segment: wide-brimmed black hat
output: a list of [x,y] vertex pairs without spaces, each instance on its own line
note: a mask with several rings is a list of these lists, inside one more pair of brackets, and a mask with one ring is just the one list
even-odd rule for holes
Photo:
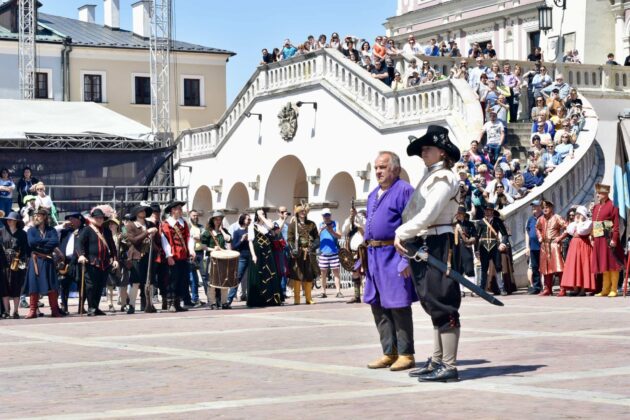
[[149,206],[144,205],[140,204],[133,207],[130,212],[130,216],[131,220],[135,220],[137,217],[138,213],[142,212],[143,210],[145,213],[145,217],[149,217],[153,213],[153,209]]
[[483,205],[484,210],[495,210],[495,204],[490,202],[486,202],[484,206]]
[[466,207],[462,206],[458,206],[457,213],[467,213],[467,211]]
[[174,207],[179,206],[183,206],[187,203],[183,201],[173,201],[166,206],[164,210],[165,213],[170,213],[170,212]]
[[17,212],[11,211],[9,214],[4,217],[2,217],[2,221],[13,220],[17,222],[17,229],[19,230],[23,228],[24,227],[24,223],[22,219]]
[[425,134],[418,138],[414,136],[409,136],[410,143],[407,148],[407,152],[408,156],[421,156],[422,146],[433,146],[444,150],[449,157],[454,162],[459,161],[461,154],[459,148],[449,140],[449,129],[436,125],[429,125],[429,126]]
[[155,202],[152,202],[150,205],[151,210],[152,208],[153,213],[161,213],[162,210],[161,209],[159,204]]
[[91,217],[94,218],[101,217],[105,219],[108,219],[102,209],[98,208],[95,208],[90,214]]
[[85,220],[84,216],[80,213],[82,212],[75,211],[77,212],[71,212],[67,214],[64,218],[66,221],[70,219],[70,218],[74,218],[78,219],[82,222],[86,221]]

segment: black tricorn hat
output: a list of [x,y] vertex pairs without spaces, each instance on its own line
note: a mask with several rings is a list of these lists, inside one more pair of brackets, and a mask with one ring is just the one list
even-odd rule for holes
[[170,203],[164,208],[164,212],[166,213],[170,213],[170,212],[174,207],[179,206],[183,206],[187,203],[183,201],[174,201]]
[[134,221],[137,217],[138,213],[142,212],[143,210],[145,213],[145,217],[150,217],[153,212],[152,208],[148,206],[140,204],[140,205],[135,206],[131,209],[130,214],[130,219]]
[[67,214],[64,218],[65,220],[69,220],[71,218],[75,218],[80,220],[82,222],[80,223],[85,223],[85,219],[81,212],[75,211],[76,212],[71,212]]
[[436,125],[429,125],[429,126],[425,134],[418,138],[414,136],[409,136],[410,143],[407,148],[407,152],[408,156],[421,156],[422,146],[433,146],[444,150],[449,157],[454,162],[460,161],[461,154],[459,148],[449,140],[449,129]]

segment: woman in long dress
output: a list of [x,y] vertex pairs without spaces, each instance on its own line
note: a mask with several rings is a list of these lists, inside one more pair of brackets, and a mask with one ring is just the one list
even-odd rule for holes
[[281,282],[277,271],[272,248],[272,236],[273,222],[268,219],[265,209],[258,209],[255,214],[254,223],[249,227],[248,236],[250,239],[250,249],[252,256],[252,265],[249,270],[247,302],[247,306],[254,307],[275,306],[281,304]]
[[[223,226],[224,213],[218,211],[214,211],[207,224],[200,238],[201,244],[210,252],[218,250],[231,250],[231,236]],[[210,309],[231,309],[231,305],[228,299],[229,289],[211,286],[208,299],[208,305]]]
[[591,292],[596,289],[595,280],[591,267],[591,257],[593,249],[590,240],[590,236],[593,228],[592,221],[588,219],[588,213],[586,207],[580,205],[575,211],[575,220],[568,225],[566,229],[567,233],[573,237],[570,242],[564,267],[564,272],[561,283],[561,291],[559,296],[565,296],[567,289],[573,289],[572,296],[585,296],[586,292]]

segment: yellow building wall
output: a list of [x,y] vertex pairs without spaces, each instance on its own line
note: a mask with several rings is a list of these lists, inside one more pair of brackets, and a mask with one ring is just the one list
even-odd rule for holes
[[[172,53],[170,72],[171,129],[175,135],[188,128],[202,126],[216,122],[226,109],[226,54]],[[83,101],[83,73],[104,74],[103,91],[103,105],[115,111],[150,127],[150,106],[133,103],[134,82],[133,75],[149,75],[149,50],[128,50],[104,48],[85,48],[75,47],[70,55],[70,97],[72,101]],[[183,75],[203,77],[201,107],[183,106]]]

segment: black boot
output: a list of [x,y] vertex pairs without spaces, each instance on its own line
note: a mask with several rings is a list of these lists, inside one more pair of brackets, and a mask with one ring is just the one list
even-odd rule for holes
[[432,358],[430,357],[429,357],[423,366],[419,368],[415,369],[412,370],[408,373],[410,377],[418,377],[426,375],[432,372],[442,365],[439,363],[433,362]]
[[458,372],[456,368],[451,368],[449,369],[442,365],[425,375],[418,377],[418,382],[455,382],[459,380]]

